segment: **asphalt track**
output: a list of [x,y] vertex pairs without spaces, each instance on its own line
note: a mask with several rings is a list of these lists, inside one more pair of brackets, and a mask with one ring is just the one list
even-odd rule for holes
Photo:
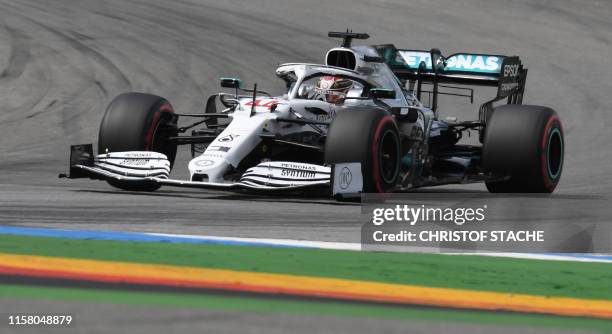
[[[414,334],[449,333],[498,334],[514,333],[506,329],[491,325],[479,325],[438,322],[412,321],[408,322],[400,320],[387,319],[383,321],[366,317],[358,319],[335,318],[322,316],[261,314],[251,312],[235,311],[198,310],[177,308],[164,308],[135,305],[114,305],[72,301],[63,303],[47,301],[38,301],[34,304],[18,299],[0,300],[0,310],[9,307],[16,312],[32,313],[47,312],[51,307],[56,313],[75,314],[73,310],[81,310],[74,316],[75,321],[72,327],[58,329],[24,328],[0,328],[10,334],[35,333],[80,333],[85,323],[88,333],[108,333],[112,323],[113,333],[169,333],[192,333],[196,332],[209,333],[311,333],[315,334],[344,333],[409,333]],[[588,333],[553,329],[540,329],[536,330],[522,329],[522,333],[555,334],[578,333]]]
[[[605,1],[435,1],[369,0],[305,1],[255,0],[247,1],[163,0],[120,1],[68,0],[32,1],[0,0],[0,224],[9,225],[202,234],[228,236],[281,238],[359,242],[359,205],[339,204],[324,198],[282,198],[167,188],[147,195],[114,190],[102,182],[83,180],[68,181],[57,179],[57,173],[66,170],[69,144],[96,142],[98,126],[106,106],[115,95],[127,91],[151,92],[168,98],[180,113],[201,110],[205,96],[218,91],[219,76],[238,76],[267,90],[279,91],[282,87],[272,72],[282,62],[321,62],[325,51],[338,43],[325,37],[328,30],[351,29],[370,33],[369,43],[389,43],[416,49],[442,48],[443,52],[469,51],[520,55],[529,69],[525,103],[542,104],[556,108],[564,124],[566,140],[565,163],[561,183],[551,199],[567,214],[567,221],[584,212],[603,221],[609,220],[612,183],[611,113],[612,71],[612,3]],[[447,99],[442,99],[442,114],[467,119],[475,117],[477,106],[462,102],[454,108]],[[486,195],[482,184],[463,187],[443,187],[435,191]],[[188,153],[185,149],[179,157],[172,177],[185,177]],[[477,94],[476,103],[492,93]],[[355,323],[352,328],[368,330]],[[237,324],[231,316],[226,322]]]

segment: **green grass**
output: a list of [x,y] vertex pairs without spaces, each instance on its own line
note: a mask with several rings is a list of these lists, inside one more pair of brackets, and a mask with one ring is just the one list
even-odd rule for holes
[[612,300],[612,266],[604,263],[588,263],[532,260],[470,256],[427,254],[385,253],[238,246],[162,243],[141,243],[114,241],[74,240],[68,239],[1,235],[0,240],[0,252],[8,253],[161,264],[229,269],[243,271],[264,272],[316,276],[440,287],[566,297]]
[[18,298],[105,303],[115,303],[176,308],[196,308],[264,313],[276,313],[340,317],[350,317],[424,321],[466,323],[495,326],[539,327],[588,330],[603,332],[611,332],[610,322],[603,320],[523,314],[518,314],[423,308],[402,307],[334,302],[305,301],[262,298],[245,298],[226,296],[195,294],[84,289],[74,288],[38,287],[0,284],[0,299]]

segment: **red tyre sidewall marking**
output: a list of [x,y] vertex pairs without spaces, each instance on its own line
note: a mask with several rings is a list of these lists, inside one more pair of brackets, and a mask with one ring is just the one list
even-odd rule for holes
[[373,175],[375,185],[377,192],[381,193],[385,192],[382,182],[380,174],[380,165],[378,156],[380,143],[379,142],[381,133],[383,128],[387,122],[391,122],[393,124],[393,116],[384,116],[379,122],[375,131],[374,137],[372,143]]
[[174,113],[174,111],[169,103],[164,103],[154,112],[152,120],[150,126],[145,135],[145,150],[148,151],[152,149],[153,143],[153,139],[163,112]]
[[559,128],[562,134],[562,126],[558,116],[554,115],[548,119],[545,129],[544,135],[542,139],[541,146],[541,170],[545,185],[548,190],[552,190],[555,186],[555,185],[549,177],[548,172],[548,154],[547,146],[549,139],[550,133],[556,120]]

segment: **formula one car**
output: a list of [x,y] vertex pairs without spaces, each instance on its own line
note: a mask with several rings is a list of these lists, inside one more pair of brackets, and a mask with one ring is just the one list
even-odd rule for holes
[[[91,144],[71,146],[69,178],[86,177],[105,180],[114,187],[129,190],[152,191],[164,186],[246,190],[268,192],[322,190],[339,198],[357,196],[361,193],[404,191],[419,187],[457,183],[484,182],[490,192],[552,192],[559,181],[563,164],[564,137],[561,122],[555,111],[546,107],[522,104],[527,71],[516,56],[458,53],[444,58],[438,49],[423,51],[399,49],[392,45],[352,46],[353,39],[367,39],[369,35],[347,32],[329,32],[329,37],[342,38],[342,45],[327,51],[324,64],[289,63],[279,66],[275,74],[285,83],[286,91],[283,96],[273,96],[256,88],[246,89],[238,78],[221,78],[221,86],[231,89],[231,93],[219,93],[208,97],[203,113],[177,114],[170,103],[162,97],[141,93],[125,93],[115,98],[107,108],[100,127],[96,157]],[[438,118],[438,96],[442,94],[473,97],[473,89],[462,86],[497,86],[497,95],[479,107],[478,119],[470,121],[442,120]],[[189,163],[190,180],[169,179],[179,145],[191,145],[192,159]],[[478,132],[480,141],[478,145],[458,144],[465,131]],[[178,127],[178,119],[197,118],[194,123]],[[429,107],[420,102],[425,92],[430,96]]]

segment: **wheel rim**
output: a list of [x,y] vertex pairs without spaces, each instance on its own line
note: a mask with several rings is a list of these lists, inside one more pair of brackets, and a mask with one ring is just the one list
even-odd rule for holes
[[389,184],[394,183],[399,167],[399,148],[397,135],[392,130],[386,130],[381,137],[379,156],[380,173],[385,183]]
[[559,177],[563,160],[563,141],[561,133],[558,128],[553,128],[549,135],[547,149],[547,162],[548,176],[553,180]]

